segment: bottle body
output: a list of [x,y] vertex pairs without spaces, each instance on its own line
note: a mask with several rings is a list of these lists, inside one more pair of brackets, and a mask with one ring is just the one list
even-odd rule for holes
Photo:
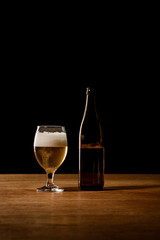
[[95,146],[85,145],[82,144],[80,150],[80,180],[79,178],[80,184],[80,189],[83,190],[102,190],[104,185],[104,147],[96,145]]
[[102,190],[104,185],[104,160],[105,150],[103,145],[102,132],[100,124],[96,110],[95,93],[92,89],[88,88],[87,87],[86,96],[86,104],[84,113],[80,128],[79,135],[79,186],[81,190]]

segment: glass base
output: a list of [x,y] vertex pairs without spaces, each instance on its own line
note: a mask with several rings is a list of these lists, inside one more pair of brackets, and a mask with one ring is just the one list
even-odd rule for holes
[[62,188],[57,187],[59,186],[54,185],[52,186],[44,186],[40,188],[37,188],[36,191],[39,192],[62,192],[65,190]]

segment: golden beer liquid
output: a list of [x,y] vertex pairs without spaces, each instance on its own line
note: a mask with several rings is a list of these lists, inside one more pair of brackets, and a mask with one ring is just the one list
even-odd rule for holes
[[68,148],[67,146],[55,147],[41,147],[43,146],[37,147],[35,145],[34,150],[34,152],[37,160],[40,165],[44,168],[46,172],[51,173],[55,171],[63,162],[64,161],[67,154]]

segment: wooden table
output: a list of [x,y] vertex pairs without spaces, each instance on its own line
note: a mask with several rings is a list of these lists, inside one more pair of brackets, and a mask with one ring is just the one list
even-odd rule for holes
[[104,191],[79,191],[78,186],[78,175],[74,174],[55,174],[55,183],[60,186],[64,187],[65,191],[61,193],[47,192],[36,192],[36,188],[44,185],[46,178],[45,174],[0,174],[0,240],[5,240],[12,239],[17,240],[32,239],[36,240],[59,239],[80,239],[84,240],[103,239],[124,239],[129,240],[136,239],[147,240],[145,239],[160,240],[160,175],[118,174],[105,174],[105,186]]

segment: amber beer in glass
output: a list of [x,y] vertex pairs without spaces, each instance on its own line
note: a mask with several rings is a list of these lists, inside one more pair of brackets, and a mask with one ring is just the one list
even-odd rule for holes
[[45,171],[50,173],[55,171],[63,162],[66,156],[67,152],[67,146],[59,147],[49,147],[35,146],[35,152],[36,158],[38,162],[41,166],[41,167],[45,169]]
[[37,129],[35,134],[34,143],[34,152],[36,159],[39,164],[45,171],[47,175],[47,181],[45,186],[38,188],[37,187],[37,191],[48,191],[61,192],[65,189],[60,188],[54,184],[53,179],[54,181],[54,175],[55,171],[59,168],[65,159],[68,151],[67,136],[66,131],[64,126],[60,126],[48,125],[46,126],[37,126]]

